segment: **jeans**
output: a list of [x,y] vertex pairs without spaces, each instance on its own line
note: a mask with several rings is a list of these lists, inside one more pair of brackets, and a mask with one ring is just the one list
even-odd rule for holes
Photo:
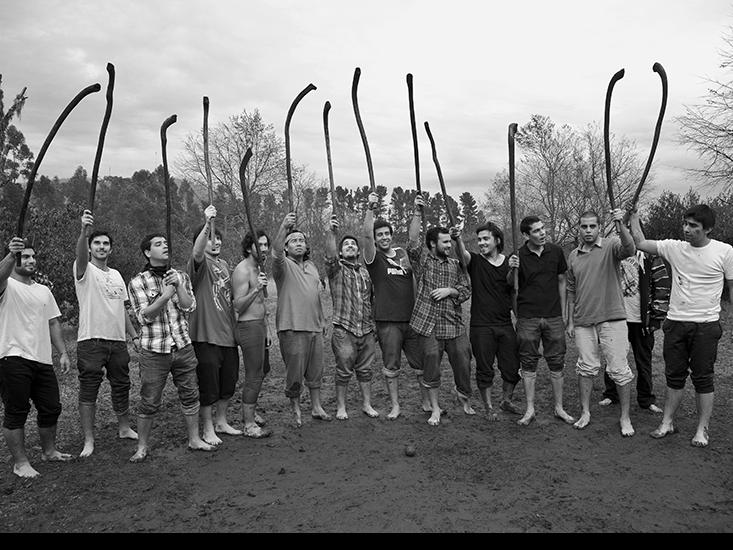
[[221,400],[228,400],[233,396],[239,376],[239,357],[237,348],[221,346],[204,342],[193,342],[194,349],[198,365],[196,370],[197,374],[199,391],[199,401],[201,406],[210,406]]
[[281,353],[286,369],[286,382],[285,395],[289,398],[298,398],[301,392],[303,379],[305,379],[305,385],[311,389],[320,389],[323,370],[323,340],[321,332],[298,331],[285,330],[278,333]]
[[401,353],[404,353],[410,367],[414,369],[419,377],[422,373],[422,356],[423,350],[420,343],[420,336],[410,327],[409,322],[400,323],[386,322],[376,322],[376,335],[382,352],[383,368],[383,373],[386,378],[398,377],[401,364]]
[[704,323],[682,322],[667,319],[663,324],[664,338],[663,353],[667,386],[672,389],[680,390],[684,388],[686,380],[689,373],[696,392],[700,394],[712,393],[714,389],[714,364],[717,358],[717,351],[718,343],[722,335],[722,327],[718,321]]
[[492,386],[494,375],[493,363],[496,357],[499,370],[503,381],[516,385],[520,379],[519,374],[519,364],[517,339],[515,331],[511,324],[497,326],[484,326],[470,327],[470,340],[472,352],[476,360],[476,380],[478,388],[482,390]]
[[336,385],[347,385],[354,371],[359,382],[369,382],[373,379],[372,366],[374,360],[376,347],[374,333],[372,332],[359,337],[340,326],[334,326],[331,343],[336,362],[336,375],[335,379]]
[[519,351],[519,358],[522,371],[531,372],[536,372],[540,355],[539,347],[541,341],[543,349],[543,354],[550,371],[557,372],[562,371],[564,364],[564,359],[566,350],[565,329],[562,316],[547,318],[518,318],[516,328]]
[[105,370],[110,386],[111,399],[114,412],[118,415],[129,413],[129,392],[130,388],[129,369],[130,356],[125,342],[93,338],[80,341],[77,346],[77,364],[79,383],[79,403],[86,405],[95,405],[103,377],[103,369]]
[[601,351],[606,361],[606,371],[611,379],[618,385],[622,386],[633,380],[633,374],[628,364],[627,356],[628,352],[628,334],[625,320],[608,321],[588,326],[575,326],[575,341],[579,353],[576,365],[576,373],[581,376],[588,377],[594,377],[600,372],[601,362],[600,355]]
[[162,354],[143,349],[139,355],[140,373],[141,378],[140,399],[138,414],[139,418],[152,418],[158,411],[161,405],[163,391],[167,381],[168,373],[172,374],[173,381],[178,391],[182,411],[185,416],[197,415],[199,411],[199,394],[196,370],[197,366],[197,360],[192,345],[188,345],[183,348],[170,353]]
[[23,429],[30,410],[30,400],[32,400],[37,410],[37,423],[39,428],[49,428],[55,426],[61,411],[61,406],[58,382],[52,365],[37,362],[17,356],[8,356],[0,359],[0,394],[5,408],[3,425],[7,430]]
[[[637,372],[636,387],[638,404],[640,408],[647,409],[656,402],[656,397],[653,392],[652,371],[652,355],[654,344],[654,332],[644,334],[642,324],[627,322],[628,338],[633,354]],[[619,402],[617,387],[606,371],[604,375],[605,390],[602,397],[610,399],[614,403]]]
[[423,383],[426,388],[435,389],[440,386],[441,371],[440,366],[443,354],[447,352],[449,360],[453,373],[456,390],[462,397],[467,398],[471,396],[470,377],[470,369],[471,351],[468,339],[465,333],[455,338],[449,339],[437,339],[433,336],[419,336],[424,350],[423,363]]
[[264,319],[254,320],[238,321],[236,328],[236,338],[242,352],[245,374],[242,392],[242,403],[250,405],[255,404],[258,399],[264,379],[265,374],[269,371],[269,354],[266,345],[266,339],[267,331]]

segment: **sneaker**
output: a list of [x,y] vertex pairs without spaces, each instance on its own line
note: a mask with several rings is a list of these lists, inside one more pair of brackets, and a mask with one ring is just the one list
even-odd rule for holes
[[604,407],[613,404],[613,402],[610,398],[605,398],[598,402],[598,406],[599,405]]
[[662,409],[655,404],[651,404],[648,408],[648,410],[654,413],[659,414],[663,413],[663,409]]

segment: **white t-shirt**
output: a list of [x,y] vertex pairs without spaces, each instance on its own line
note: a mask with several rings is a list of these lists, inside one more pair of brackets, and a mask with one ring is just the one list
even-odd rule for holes
[[667,317],[674,321],[709,322],[719,320],[720,301],[725,279],[733,279],[733,246],[713,239],[705,247],[694,247],[686,241],[672,240],[657,241],[658,254],[671,264],[672,272],[672,285],[669,309]]
[[116,270],[111,268],[106,271],[98,268],[89,262],[82,278],[77,281],[76,274],[76,262],[73,263],[73,270],[76,293],[79,304],[79,314],[78,341],[96,338],[117,341],[125,341],[126,337],[125,324],[125,301],[129,299],[126,285],[120,273]]
[[4,292],[0,297],[0,357],[17,356],[44,364],[52,364],[52,356],[49,321],[62,315],[49,288],[33,281],[29,286],[10,277]]

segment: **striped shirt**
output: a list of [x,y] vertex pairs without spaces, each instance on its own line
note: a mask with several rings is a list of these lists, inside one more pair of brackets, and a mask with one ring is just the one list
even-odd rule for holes
[[372,297],[372,283],[368,272],[358,263],[354,264],[340,259],[326,257],[326,269],[329,280],[333,304],[333,314],[332,323],[345,329],[354,335],[360,337],[371,332],[375,329],[372,313],[371,301]]
[[160,297],[164,289],[163,278],[155,275],[150,270],[145,270],[131,279],[128,287],[132,308],[140,324],[140,336],[142,348],[152,352],[164,354],[172,352],[174,346],[180,350],[191,343],[188,324],[188,314],[195,310],[196,302],[189,276],[185,272],[177,271],[185,290],[191,297],[193,301],[190,307],[185,309],[180,307],[177,292],[172,296],[156,317],[149,319],[141,312]]
[[[461,268],[457,259],[453,258],[442,259],[430,253],[423,253],[423,246],[418,246],[407,250],[419,283],[414,307],[410,322],[410,326],[419,334],[426,336],[433,336],[437,339],[453,339],[464,333],[461,304],[471,296],[471,286],[467,275]],[[433,290],[446,287],[453,288],[459,292],[457,297],[450,296],[440,301],[433,300],[430,295]]]

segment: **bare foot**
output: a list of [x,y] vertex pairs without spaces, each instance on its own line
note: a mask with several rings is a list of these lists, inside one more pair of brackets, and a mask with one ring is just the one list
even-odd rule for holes
[[462,405],[463,409],[463,410],[466,415],[475,415],[476,413],[475,411],[470,404],[469,400],[466,398],[458,398]]
[[390,412],[388,413],[387,418],[389,420],[393,420],[397,419],[400,415],[401,411],[399,405],[393,405],[393,406]]
[[118,432],[118,438],[123,439],[138,440],[138,434],[132,429],[128,427],[126,428],[120,428]]
[[341,421],[346,420],[348,419],[348,415],[346,410],[345,409],[338,408],[336,414],[336,419]]
[[672,423],[668,424],[662,422],[659,427],[650,433],[651,438],[660,439],[669,435],[678,433],[677,429]]
[[378,418],[379,416],[379,412],[374,409],[370,404],[365,404],[362,409],[363,413],[369,417],[372,418]]
[[506,412],[519,415],[522,414],[521,408],[509,400],[502,400],[500,404],[500,409]]
[[624,437],[631,437],[635,435],[635,431],[630,420],[631,419],[620,419],[620,423],[621,435]]
[[216,446],[210,444],[203,439],[195,439],[188,442],[188,449],[194,451],[201,451],[210,452],[216,450]]
[[256,412],[255,411],[254,419],[255,423],[259,426],[262,427],[266,425],[266,420],[260,415]]
[[533,410],[528,409],[525,413],[522,418],[517,421],[517,424],[523,426],[528,426],[535,418],[535,411]]
[[707,427],[703,427],[702,429],[698,428],[697,432],[691,441],[691,445],[695,447],[707,447],[709,443],[708,431]]
[[498,415],[494,410],[492,406],[488,406],[485,410],[487,419],[492,422],[494,422],[499,420]]
[[13,473],[18,476],[22,478],[34,478],[40,476],[40,473],[31,466],[29,462],[25,462],[20,464],[15,464],[13,468]]
[[92,455],[94,450],[94,441],[92,440],[90,441],[85,441],[83,448],[79,456],[81,458],[86,458]]
[[293,415],[294,421],[296,427],[299,428],[302,426],[302,417],[300,408],[298,404],[293,404],[295,405],[291,405],[291,411]]
[[215,432],[211,432],[207,430],[202,434],[202,439],[206,444],[216,446],[221,445],[222,441],[216,434]]
[[312,418],[316,420],[324,421],[328,422],[332,420],[332,417],[322,409],[313,409],[311,413]]
[[589,424],[591,416],[590,413],[582,413],[578,421],[573,424],[574,429],[583,429]]
[[575,418],[570,415],[562,408],[556,408],[554,414],[555,417],[562,420],[568,424],[572,424],[575,422]]
[[254,438],[262,438],[269,437],[272,433],[269,429],[260,427],[255,423],[250,425],[246,425],[243,433],[245,437]]
[[237,436],[243,434],[242,430],[236,429],[227,423],[226,422],[222,424],[217,424],[215,427],[215,433],[223,433],[227,435]]
[[422,408],[423,412],[432,412],[432,407],[430,402],[429,399],[423,399],[422,404]]
[[42,461],[49,461],[54,462],[58,461],[63,462],[69,461],[73,459],[72,455],[67,453],[63,453],[55,449],[50,453],[42,453]]
[[128,460],[133,463],[138,463],[142,462],[146,459],[148,452],[147,453],[147,448],[138,448],[138,449],[134,455]]
[[432,411],[432,413],[428,420],[428,424],[432,426],[436,426],[440,424],[440,419],[442,411],[439,409],[436,411]]

